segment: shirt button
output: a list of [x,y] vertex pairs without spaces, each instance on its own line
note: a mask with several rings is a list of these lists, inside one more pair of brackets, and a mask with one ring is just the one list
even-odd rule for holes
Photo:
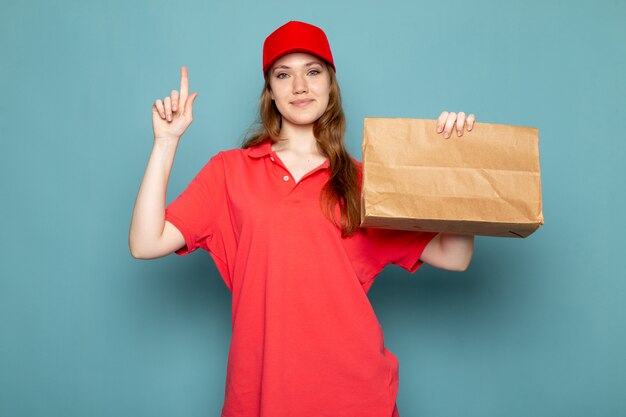
[[289,176],[286,175],[283,177],[284,181],[288,181],[289,180]]

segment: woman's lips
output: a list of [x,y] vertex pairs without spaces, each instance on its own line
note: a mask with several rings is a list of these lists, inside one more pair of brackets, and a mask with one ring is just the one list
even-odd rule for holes
[[296,100],[290,103],[296,106],[301,107],[305,106],[313,101],[312,99],[304,99],[300,100]]

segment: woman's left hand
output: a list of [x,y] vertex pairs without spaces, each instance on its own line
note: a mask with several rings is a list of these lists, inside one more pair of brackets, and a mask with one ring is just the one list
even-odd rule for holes
[[443,133],[446,139],[450,137],[453,129],[455,129],[458,137],[463,135],[466,124],[468,132],[472,130],[475,122],[475,117],[473,113],[468,116],[463,112],[459,112],[459,113],[443,111],[438,118],[436,128],[437,133]]

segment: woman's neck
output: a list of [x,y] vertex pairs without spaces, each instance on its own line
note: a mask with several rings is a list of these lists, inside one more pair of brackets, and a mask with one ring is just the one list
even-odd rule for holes
[[321,155],[316,139],[313,133],[313,125],[300,126],[286,125],[284,124],[281,129],[279,136],[286,139],[273,144],[272,146],[272,150],[277,151],[283,151],[287,150],[299,155]]

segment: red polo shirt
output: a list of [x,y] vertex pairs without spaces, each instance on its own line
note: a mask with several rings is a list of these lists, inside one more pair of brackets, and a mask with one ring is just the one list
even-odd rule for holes
[[210,159],[188,186],[166,209],[165,219],[179,229],[185,238],[186,246],[175,252],[182,256],[200,248],[210,252],[224,281],[232,293],[232,337],[228,360],[223,417],[390,417],[397,414],[395,403],[398,386],[398,360],[384,345],[383,332],[366,294],[377,276],[386,265],[393,263],[413,273],[421,265],[420,254],[435,233],[363,228],[356,234],[344,239],[339,230],[323,214],[319,201],[320,192],[329,177],[328,160],[309,172],[296,183],[267,140],[261,144],[247,149],[234,149],[220,152]]

